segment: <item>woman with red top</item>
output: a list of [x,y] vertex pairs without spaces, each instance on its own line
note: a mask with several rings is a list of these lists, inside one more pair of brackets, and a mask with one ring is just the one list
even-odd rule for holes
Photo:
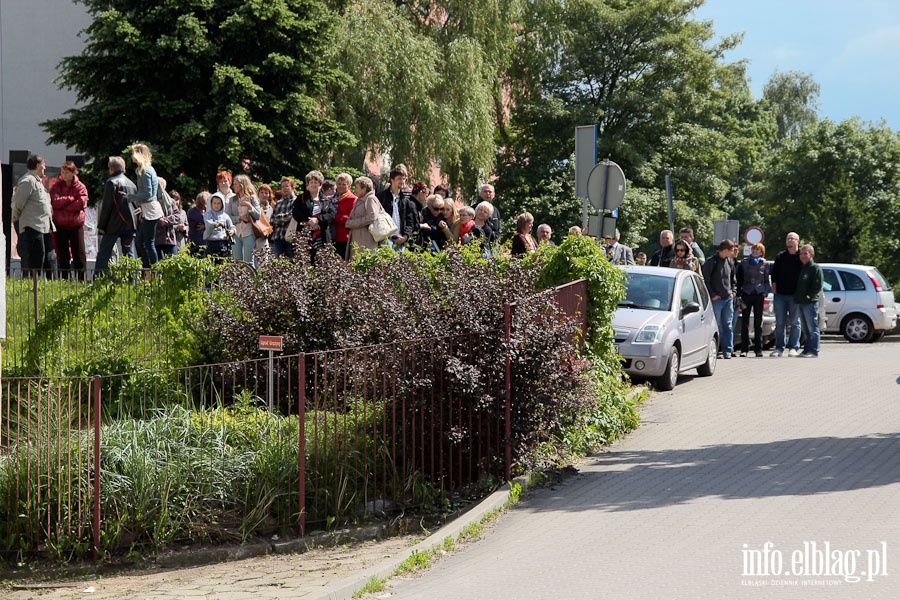
[[533,227],[534,219],[530,213],[526,212],[518,216],[516,225],[517,233],[513,239],[512,248],[512,257],[521,256],[536,249],[537,245],[536,241],[531,235],[531,231]]
[[347,258],[347,249],[350,236],[350,232],[345,225],[355,205],[357,198],[350,190],[353,183],[353,177],[346,173],[340,173],[335,180],[335,191],[337,198],[337,205],[336,214],[334,218],[335,240],[334,246],[337,254],[343,258]]
[[459,230],[459,243],[464,244],[468,243],[471,239],[470,233],[475,225],[475,211],[472,207],[464,206],[458,209],[460,229]]
[[79,278],[83,278],[86,264],[86,255],[84,238],[85,211],[88,201],[88,193],[86,187],[77,177],[79,171],[74,162],[69,161],[62,164],[60,175],[50,190],[52,218],[57,230],[55,234],[59,269],[67,278],[71,270],[76,272]]

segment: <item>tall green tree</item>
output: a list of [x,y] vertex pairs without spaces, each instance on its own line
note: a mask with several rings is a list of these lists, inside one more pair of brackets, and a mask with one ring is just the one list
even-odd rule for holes
[[351,76],[348,82],[336,82],[328,89],[343,122],[360,141],[357,147],[339,159],[350,164],[361,162],[370,152],[410,166],[416,177],[427,178],[433,165],[438,165],[451,182],[473,195],[476,186],[493,172],[496,153],[496,130],[504,122],[503,85],[511,58],[521,0],[486,0],[482,2],[440,0],[424,3],[388,3],[377,0],[362,0],[353,3],[331,0],[332,7],[341,13],[334,63]]
[[105,170],[105,156],[119,153],[134,140],[146,141],[154,151],[158,170],[180,186],[206,187],[219,167],[236,168],[244,156],[254,160],[259,175],[267,179],[286,173],[300,173],[320,163],[329,150],[354,143],[354,138],[333,117],[325,86],[342,79],[342,74],[325,60],[333,39],[334,15],[321,0],[162,0],[150,4],[136,0],[80,0],[95,18],[84,33],[87,42],[81,55],[68,57],[60,63],[59,85],[76,90],[80,105],[59,118],[43,123],[52,140],[98,158],[97,172]]
[[824,118],[806,126],[779,146],[761,172],[758,191],[768,224],[766,236],[779,241],[790,231],[798,231],[802,240],[811,242],[816,248],[816,259],[820,261],[874,264],[894,283],[900,283],[900,149],[897,133],[883,124],[865,124],[855,118],[838,123]]
[[[599,124],[598,156],[616,161],[637,188],[662,188],[666,173],[673,173],[677,200],[722,211],[726,206],[732,178],[740,169],[743,157],[756,143],[745,138],[754,128],[744,129],[736,110],[749,95],[742,65],[725,65],[723,54],[740,42],[740,36],[728,36],[713,44],[712,23],[695,19],[693,13],[703,0],[536,0],[528,4],[522,23],[519,52],[522,58],[512,75],[518,84],[511,87],[514,110],[500,162],[499,197],[534,198],[546,196],[544,172],[557,170],[555,163],[567,159],[574,145],[574,128],[579,125]],[[580,205],[580,200],[569,194],[556,200],[569,206]]]
[[807,125],[814,123],[817,119],[818,109],[817,99],[821,88],[811,75],[794,71],[780,72],[776,70],[763,89],[763,97],[767,102],[777,124],[777,136],[779,140],[797,134]]

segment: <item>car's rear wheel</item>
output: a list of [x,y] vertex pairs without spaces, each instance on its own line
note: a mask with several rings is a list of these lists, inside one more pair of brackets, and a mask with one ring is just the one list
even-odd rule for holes
[[697,367],[697,373],[701,376],[711,376],[714,374],[717,362],[717,352],[718,340],[714,337],[709,343],[707,359],[705,363]]
[[657,388],[664,391],[670,391],[675,387],[678,378],[680,365],[680,352],[677,346],[673,346],[670,353],[665,372],[656,380]]
[[841,333],[850,343],[867,343],[871,341],[874,335],[874,331],[872,323],[866,315],[856,314],[851,314],[844,319],[841,326]]

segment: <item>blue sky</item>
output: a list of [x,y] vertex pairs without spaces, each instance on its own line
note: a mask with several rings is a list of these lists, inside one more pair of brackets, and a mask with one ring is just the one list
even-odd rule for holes
[[742,32],[745,40],[727,58],[728,62],[747,59],[751,87],[754,97],[760,98],[764,86],[776,69],[783,72],[796,71],[810,74],[821,88],[818,100],[820,116],[839,121],[855,116],[877,123],[882,117],[893,130],[900,130],[900,0],[857,0],[851,3],[828,0],[708,0],[695,14],[702,20],[712,20],[717,37]]

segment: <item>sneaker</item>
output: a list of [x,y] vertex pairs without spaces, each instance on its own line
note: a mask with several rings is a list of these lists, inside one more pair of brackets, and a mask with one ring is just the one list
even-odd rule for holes
[[724,353],[723,358],[723,359],[727,360],[732,358],[732,354],[730,353]]
[[743,351],[740,353],[740,357],[746,357],[748,356],[748,352],[747,351]]
[[817,358],[818,355],[814,353],[809,353],[805,352],[801,354],[800,353],[799,357],[804,358]]
[[770,353],[770,357],[779,357],[782,355],[782,351],[778,350],[774,350]]
[[789,357],[796,357],[801,355],[801,351],[798,349],[791,349],[788,354]]
[[756,357],[763,357],[763,353],[760,351],[756,351],[755,354]]

